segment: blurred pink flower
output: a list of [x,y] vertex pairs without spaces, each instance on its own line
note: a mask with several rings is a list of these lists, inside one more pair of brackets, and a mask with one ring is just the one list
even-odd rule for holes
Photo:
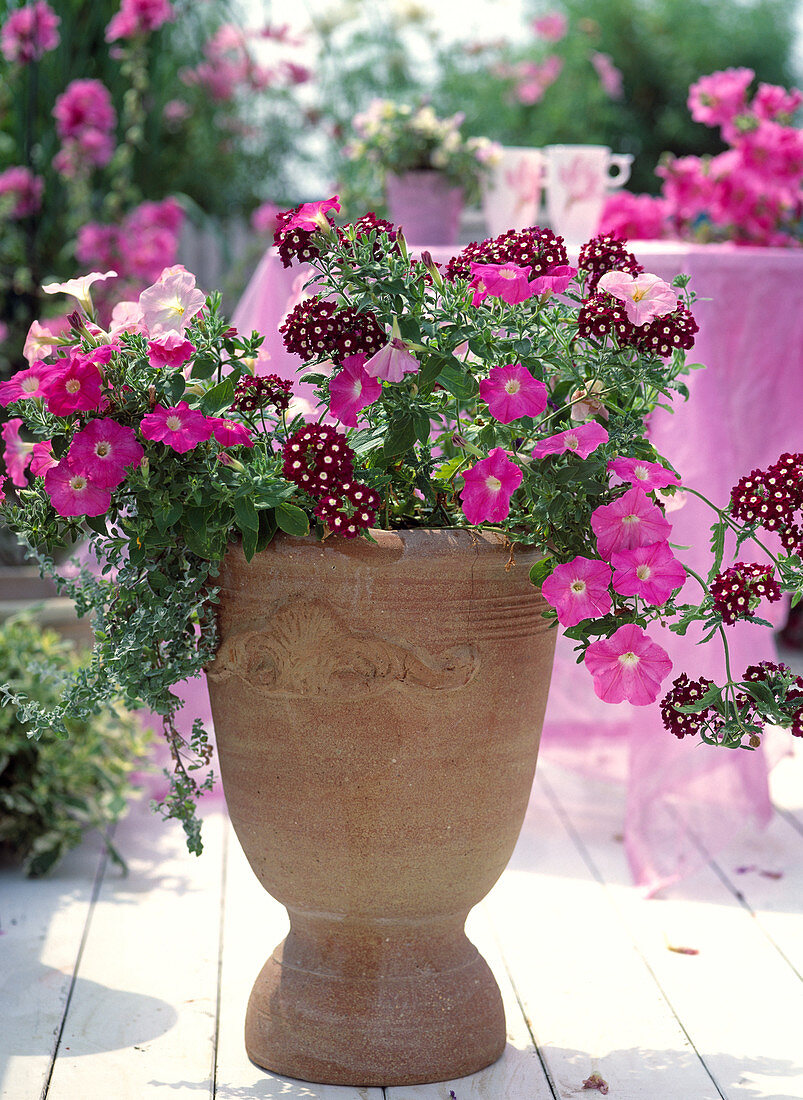
[[56,98],[53,114],[56,120],[58,136],[63,140],[77,138],[88,130],[110,132],[116,124],[116,114],[109,91],[98,79],[78,79],[72,81],[63,93]]
[[263,203],[253,211],[250,220],[251,227],[258,233],[270,235],[272,237],[278,226],[276,216],[280,211],[277,205],[269,201]]
[[110,418],[91,419],[83,429],[74,436],[68,452],[68,463],[71,469],[86,476],[93,484],[102,489],[113,489],[124,481],[129,467],[138,466],[144,457],[144,451],[132,428],[122,425]]
[[523,61],[514,68],[513,74],[517,81],[514,91],[519,102],[528,105],[532,105],[540,101],[545,91],[557,80],[563,68],[563,60],[556,55],[551,55],[542,63]]
[[106,29],[105,38],[107,42],[149,34],[166,23],[175,19],[175,13],[169,0],[122,0],[120,9],[112,18]]
[[568,29],[568,20],[562,12],[556,11],[551,11],[533,20],[531,25],[534,33],[544,41],[556,42],[565,37]]
[[63,516],[80,515],[96,516],[104,514],[108,509],[111,502],[110,490],[101,488],[91,483],[87,477],[71,469],[65,458],[45,472],[44,479],[45,488],[50,497],[51,503],[56,512]]
[[330,414],[346,426],[357,427],[357,413],[378,399],[381,394],[381,383],[377,377],[372,377],[364,368],[365,354],[347,356],[343,361],[342,369],[329,381]]
[[65,331],[67,327],[66,318],[53,318],[43,325],[39,320],[34,320],[29,329],[23,349],[23,356],[31,365],[38,360],[47,358],[53,354],[55,343],[58,339],[58,332]]
[[23,166],[12,166],[0,173],[0,197],[8,195],[13,203],[9,212],[9,216],[14,219],[23,218],[35,213],[40,209],[44,186],[44,182],[42,178],[33,174],[29,169]]
[[747,105],[746,91],[755,75],[752,69],[745,68],[730,68],[703,77],[690,87],[687,103],[693,120],[711,126],[727,124],[737,115],[742,113]]
[[591,62],[600,79],[601,87],[612,100],[623,100],[623,80],[621,72],[614,64],[611,57],[607,54],[594,51],[591,55]]
[[490,452],[489,456],[463,472],[464,486],[460,493],[464,513],[470,524],[499,523],[509,515],[511,497],[521,483],[523,476],[522,470],[508,458],[504,450],[498,447]]
[[157,404],[154,410],[143,418],[140,427],[143,438],[162,443],[179,453],[185,453],[193,449],[200,443],[209,439],[215,425],[198,410],[191,409],[183,400],[176,406],[168,408]]
[[532,457],[538,459],[554,454],[560,454],[570,451],[583,460],[587,458],[592,452],[609,438],[607,430],[595,421],[590,421],[548,437],[538,442],[532,452]]
[[618,629],[611,637],[598,640],[589,646],[585,655],[585,664],[592,676],[596,695],[605,702],[614,703],[626,701],[638,706],[650,705],[658,696],[661,684],[672,669],[672,663],[665,651],[650,639],[646,633],[634,624],[627,624]]
[[30,462],[33,444],[23,441],[20,436],[19,430],[23,423],[22,418],[14,417],[5,422],[0,430],[5,446],[3,456],[4,464],[13,484],[20,488],[26,487],[28,483],[25,471]]
[[657,317],[663,316],[674,311],[677,306],[677,294],[667,283],[656,275],[649,273],[644,273],[634,276],[622,271],[608,271],[598,281],[598,289],[603,290],[624,303],[627,318],[634,326],[642,326]]
[[637,240],[661,239],[667,235],[671,207],[666,199],[645,194],[639,195],[620,189],[607,195],[598,228],[599,234],[609,234],[627,240]]
[[611,569],[608,564],[599,560],[577,556],[570,562],[556,566],[551,575],[542,584],[542,593],[545,599],[557,612],[559,622],[566,627],[573,626],[586,618],[596,618],[606,614],[611,610],[612,602],[610,591]]
[[658,506],[652,503],[640,486],[634,486],[610,504],[600,506],[591,514],[591,526],[597,537],[597,547],[601,557],[608,561],[614,552],[667,541],[671,532],[671,526]]
[[780,117],[782,121],[791,122],[795,113],[803,101],[803,92],[796,88],[788,90],[780,86],[761,83],[750,105],[751,112],[759,118],[777,121]]
[[35,1],[11,12],[3,25],[0,35],[0,48],[7,61],[25,64],[41,59],[44,54],[56,48],[60,40],[57,28],[61,20],[44,0]]
[[614,569],[613,588],[622,595],[640,597],[649,605],[662,606],[677,588],[682,587],[686,579],[686,571],[672,552],[667,541],[613,552],[610,559]]
[[186,101],[176,98],[169,101],[163,106],[162,116],[165,122],[172,128],[177,128],[192,115],[192,109]]
[[519,364],[510,364],[492,368],[488,377],[479,382],[480,397],[487,403],[491,416],[501,423],[507,424],[522,416],[537,417],[547,406],[547,389],[544,383],[534,378],[526,368]]

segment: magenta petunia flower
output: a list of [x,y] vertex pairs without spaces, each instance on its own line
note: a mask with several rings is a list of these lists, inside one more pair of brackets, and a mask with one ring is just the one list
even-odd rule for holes
[[249,430],[245,425],[221,417],[207,417],[207,422],[212,424],[212,434],[221,447],[228,447],[240,445],[250,447],[254,446]]
[[669,599],[673,592],[686,582],[686,570],[674,555],[666,541],[618,551],[611,553],[611,562],[614,569],[613,586],[616,591],[625,596],[639,596],[651,605],[661,606]]
[[172,330],[181,333],[186,329],[190,321],[204,307],[205,295],[196,286],[195,276],[187,271],[173,271],[141,292],[138,302],[142,310],[144,326],[151,337],[160,335]]
[[6,406],[15,401],[40,397],[44,396],[44,381],[54,369],[38,360],[30,367],[17,372],[11,379],[0,383],[0,405]]
[[577,275],[578,269],[567,265],[556,265],[546,273],[533,280],[531,284],[535,295],[562,294]]
[[670,285],[656,275],[648,273],[639,274],[634,276],[622,271],[608,271],[600,279],[597,287],[624,303],[625,312],[628,320],[637,327],[643,326],[653,319],[673,312],[678,305],[677,295]]
[[93,516],[105,514],[111,502],[111,492],[94,484],[83,474],[71,469],[65,458],[48,470],[44,476],[44,483],[52,505],[56,512],[63,516],[82,515]]
[[566,627],[573,626],[584,619],[600,617],[611,611],[612,601],[610,591],[611,569],[607,562],[578,556],[570,562],[558,565],[542,585],[542,592],[546,600],[557,612],[559,622]]
[[470,262],[470,289],[474,289],[472,304],[476,306],[488,296],[497,297],[509,304],[514,304],[532,297],[535,292],[532,285],[529,281],[530,269],[512,263],[498,264],[485,264]]
[[191,356],[196,349],[192,343],[181,336],[178,332],[171,330],[154,337],[148,343],[148,356],[152,365],[160,368],[164,367],[175,368],[181,367]]
[[665,518],[660,508],[649,500],[642,488],[635,486],[610,504],[600,506],[591,514],[591,526],[597,537],[597,547],[601,556],[608,561],[614,552],[667,541],[671,530],[671,525]]
[[629,457],[620,457],[608,462],[607,469],[623,480],[634,485],[640,485],[648,491],[665,488],[680,484],[680,478],[670,470],[657,463]]
[[649,705],[657,699],[662,682],[672,669],[672,663],[664,649],[652,641],[646,633],[634,624],[626,624],[618,629],[610,638],[604,638],[590,644],[585,655],[585,663],[594,680],[594,689],[597,696],[605,702],[614,703],[626,701],[638,706]]
[[607,441],[609,437],[606,429],[594,421],[590,421],[551,436],[538,442],[532,452],[532,457],[540,459],[552,454],[560,454],[570,451],[576,454],[579,458],[584,459],[602,444]]
[[470,523],[499,522],[509,515],[511,497],[521,483],[523,476],[522,470],[509,459],[502,448],[494,448],[487,458],[481,460],[463,473],[465,484],[460,494],[464,513]]
[[407,346],[400,337],[392,337],[388,344],[372,355],[364,364],[364,370],[370,377],[394,383],[401,382],[405,374],[414,374],[419,372],[419,363],[412,354],[408,351]]
[[136,434],[132,428],[122,425],[110,418],[91,420],[73,439],[68,452],[68,463],[71,469],[84,475],[98,488],[113,489],[123,482],[130,467],[139,465],[144,456],[144,450],[136,438]]
[[339,196],[336,195],[329,199],[302,204],[281,227],[284,232],[296,229],[308,231],[326,230],[330,227],[326,212],[330,210],[340,211]]
[[526,368],[519,364],[510,364],[493,368],[490,372],[488,378],[481,381],[479,385],[480,397],[488,404],[489,412],[497,421],[506,424],[522,416],[537,417],[547,406],[547,389],[544,383],[534,378]]
[[23,423],[21,418],[16,417],[8,420],[0,430],[5,445],[3,460],[12,483],[19,488],[26,487],[28,483],[25,473],[31,458],[33,444],[22,440],[19,430]]
[[73,351],[63,365],[56,364],[44,381],[43,388],[48,411],[54,415],[66,417],[76,412],[97,410],[102,404],[102,377],[97,365],[88,361],[84,355]]
[[34,444],[31,454],[30,471],[34,476],[42,476],[51,468],[57,465],[58,462],[53,455],[51,440],[43,440]]
[[357,427],[357,413],[378,399],[381,394],[381,383],[378,378],[370,375],[365,369],[365,354],[347,356],[343,361],[343,368],[329,382],[330,406],[330,414],[348,427]]
[[185,453],[195,448],[199,443],[207,441],[212,434],[214,426],[207,417],[197,410],[190,409],[186,402],[182,401],[176,406],[169,409],[157,404],[154,410],[143,418],[140,426],[141,434],[145,439],[161,442],[179,453]]

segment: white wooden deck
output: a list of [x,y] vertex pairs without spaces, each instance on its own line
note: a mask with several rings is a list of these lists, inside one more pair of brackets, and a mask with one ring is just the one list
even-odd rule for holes
[[118,830],[116,840],[131,865],[127,879],[107,864],[92,841],[70,856],[51,880],[30,882],[7,870],[0,877],[0,1094],[6,1100],[138,1100],[216,1097],[220,1100],[448,1100],[452,1089],[457,1100],[535,1100],[602,1095],[583,1086],[595,1073],[617,1100],[801,1100],[803,1088],[803,745],[794,758],[781,762],[773,780],[778,812],[770,830],[721,854],[692,879],[649,902],[630,884],[620,840],[622,797],[613,790],[540,765],[529,815],[513,860],[489,898],[470,918],[469,932],[491,963],[506,997],[510,1040],[503,1060],[482,1073],[453,1082],[382,1090],[310,1085],[269,1075],[246,1060],[241,1037],[245,1004],[254,976],[286,927],[285,911],[257,886],[222,813],[206,820],[206,853],[200,860],[187,855],[180,831],[167,828],[139,805]]

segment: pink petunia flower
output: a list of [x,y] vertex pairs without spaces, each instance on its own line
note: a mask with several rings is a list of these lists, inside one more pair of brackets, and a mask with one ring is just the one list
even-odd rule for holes
[[547,406],[547,389],[544,383],[534,378],[526,368],[519,364],[510,364],[493,368],[490,372],[488,378],[481,381],[479,385],[480,396],[487,404],[491,415],[500,422],[506,424],[522,416],[537,417]]
[[5,446],[3,458],[7,471],[14,485],[21,488],[28,485],[25,471],[30,462],[33,444],[21,439],[19,430],[23,423],[22,419],[14,417],[8,420],[0,430]]
[[112,310],[109,328],[109,336],[113,339],[125,333],[136,333],[141,332],[143,325],[143,312],[138,302],[126,301],[117,302]]
[[394,336],[386,345],[368,359],[364,365],[364,370],[370,377],[393,383],[401,382],[405,374],[416,374],[419,370],[418,360],[410,353],[404,341],[399,337]]
[[511,497],[522,482],[523,471],[509,459],[502,448],[494,448],[487,458],[481,460],[463,473],[465,484],[460,494],[464,513],[470,524],[495,523],[505,519],[509,513]]
[[566,265],[556,265],[543,275],[539,276],[530,284],[535,294],[542,296],[547,296],[553,294],[560,294],[564,292],[577,274],[578,268]]
[[177,406],[169,408],[157,405],[154,410],[143,418],[140,428],[142,436],[146,439],[161,442],[179,453],[185,453],[195,448],[199,443],[207,441],[213,433],[214,424],[198,410],[190,409],[186,402],[182,401]]
[[611,610],[612,602],[610,591],[611,569],[607,563],[598,560],[577,556],[570,562],[558,565],[542,585],[542,592],[546,600],[557,612],[559,622],[566,627],[573,626],[585,619],[603,616]]
[[171,330],[154,337],[148,344],[149,359],[152,365],[160,368],[164,367],[177,368],[181,366],[189,359],[196,349],[192,343],[184,338],[177,332]]
[[676,474],[657,463],[630,457],[619,457],[608,462],[607,470],[632,485],[640,485],[648,491],[665,488],[680,484],[680,480]]
[[53,454],[51,440],[43,440],[34,444],[31,454],[30,471],[34,476],[42,476],[51,468],[58,465],[58,461]]
[[0,504],[6,501],[6,492],[5,487],[8,479],[4,476],[0,476]]
[[37,320],[33,321],[28,332],[23,349],[23,356],[32,366],[35,361],[48,358],[53,352],[59,341],[59,337],[55,331],[58,326],[66,327],[66,319],[49,320],[49,328]]
[[186,329],[192,319],[205,305],[205,296],[201,290],[197,288],[195,276],[188,272],[181,270],[170,274],[156,283],[142,291],[138,300],[143,313],[143,323],[150,336],[158,336],[172,330],[181,333]]
[[656,275],[649,273],[645,273],[634,276],[622,271],[608,271],[599,279],[598,288],[605,291],[624,303],[626,317],[634,326],[642,326],[657,317],[671,313],[677,306],[677,294],[667,283]]
[[658,506],[650,502],[642,488],[635,486],[610,504],[600,506],[591,514],[591,526],[597,537],[597,547],[601,556],[608,561],[615,552],[667,541],[671,530],[671,526]]
[[77,472],[70,467],[65,458],[47,470],[44,476],[44,484],[52,505],[56,512],[63,516],[83,515],[92,516],[101,515],[108,511],[111,500],[111,491],[96,486],[83,474]]
[[580,459],[585,459],[595,450],[609,439],[607,430],[594,421],[577,425],[577,426],[551,436],[538,442],[532,452],[532,457],[539,459],[551,454],[560,454],[570,451],[576,454]]
[[0,383],[0,405],[6,406],[14,401],[44,397],[44,381],[54,369],[38,360],[28,368],[17,372],[11,379]]
[[77,412],[97,410],[102,405],[102,379],[98,366],[81,353],[71,352],[70,358],[61,365],[56,364],[45,380],[43,386],[47,409],[54,415],[65,417]]
[[357,413],[380,398],[382,388],[379,379],[370,375],[364,368],[365,355],[359,354],[350,356],[344,359],[342,368],[338,374],[331,379],[329,386],[331,415],[348,427],[357,427]]
[[476,306],[489,296],[499,298],[509,304],[514,304],[530,298],[535,292],[529,280],[530,270],[512,263],[498,264],[483,264],[471,262],[470,267],[471,280],[468,287],[475,290],[471,303]]
[[282,226],[283,231],[290,231],[294,229],[309,231],[321,230],[328,231],[330,224],[325,212],[329,210],[340,211],[339,196],[336,195],[329,199],[302,204],[299,208]]
[[130,467],[139,465],[144,456],[144,450],[137,440],[134,430],[109,418],[91,420],[73,439],[68,452],[68,463],[71,469],[86,476],[95,486],[104,489],[114,489],[123,482]]
[[651,605],[662,606],[676,589],[682,587],[686,579],[686,572],[683,566],[673,554],[667,541],[614,552],[610,556],[614,569],[613,586],[616,591],[625,596],[639,596]]
[[241,446],[254,447],[250,432],[246,426],[237,422],[218,417],[207,417],[207,422],[212,424],[212,434],[221,447]]
[[594,689],[597,696],[605,702],[614,703],[625,701],[637,706],[645,706],[655,701],[658,696],[662,682],[672,669],[672,663],[664,649],[652,641],[646,633],[634,624],[627,624],[618,629],[610,638],[598,640],[589,645],[585,655],[585,663],[594,680]]

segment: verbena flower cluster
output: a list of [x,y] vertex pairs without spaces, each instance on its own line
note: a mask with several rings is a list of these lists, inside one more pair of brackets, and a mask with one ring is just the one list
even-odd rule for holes
[[[517,547],[536,547],[543,556],[531,572],[557,622],[574,641],[600,699],[661,706],[667,730],[729,747],[756,747],[766,721],[802,732],[801,690],[785,669],[753,669],[722,684],[682,677],[667,686],[673,662],[649,630],[655,623],[683,633],[695,623],[727,645],[727,626],[736,619],[759,622],[760,606],[784,593],[803,595],[800,543],[803,455],[788,455],[739,482],[727,507],[714,508],[711,570],[700,578],[677,555],[665,504],[683,482],[645,435],[645,420],[655,405],[683,389],[684,357],[696,331],[687,276],[669,284],[641,269],[622,241],[600,236],[583,247],[579,269],[569,265],[562,239],[536,227],[470,245],[443,266],[410,255],[402,233],[368,216],[353,225],[334,226],[337,196],[278,215],[288,260],[309,259],[309,295],[290,313],[281,331],[319,405],[311,419],[295,414],[287,380],[253,374],[262,337],[239,335],[219,313],[219,295],[205,296],[184,268],[169,267],[135,299],[116,303],[110,324],[99,326],[92,301],[93,285],[113,285],[113,270],[45,287],[79,302],[62,337],[29,336],[29,366],[0,386],[0,401],[11,413],[2,435],[11,482],[3,515],[54,573],[50,551],[87,533],[99,567],[61,585],[93,617],[98,641],[93,663],[52,711],[5,691],[36,729],[66,730],[68,721],[115,695],[162,715],[175,760],[174,784],[163,811],[182,820],[194,850],[200,846],[192,802],[203,786],[211,748],[199,723],[187,741],[177,732],[174,685],[201,670],[215,652],[215,575],[231,540],[240,540],[248,560],[280,532],[330,539],[372,537],[371,528],[496,527],[514,568]],[[725,532],[735,532],[739,562],[724,562]],[[766,556],[761,564],[740,560],[749,541]],[[763,527],[785,548],[781,553],[765,547]],[[684,595],[690,583],[700,586],[696,603]]]

